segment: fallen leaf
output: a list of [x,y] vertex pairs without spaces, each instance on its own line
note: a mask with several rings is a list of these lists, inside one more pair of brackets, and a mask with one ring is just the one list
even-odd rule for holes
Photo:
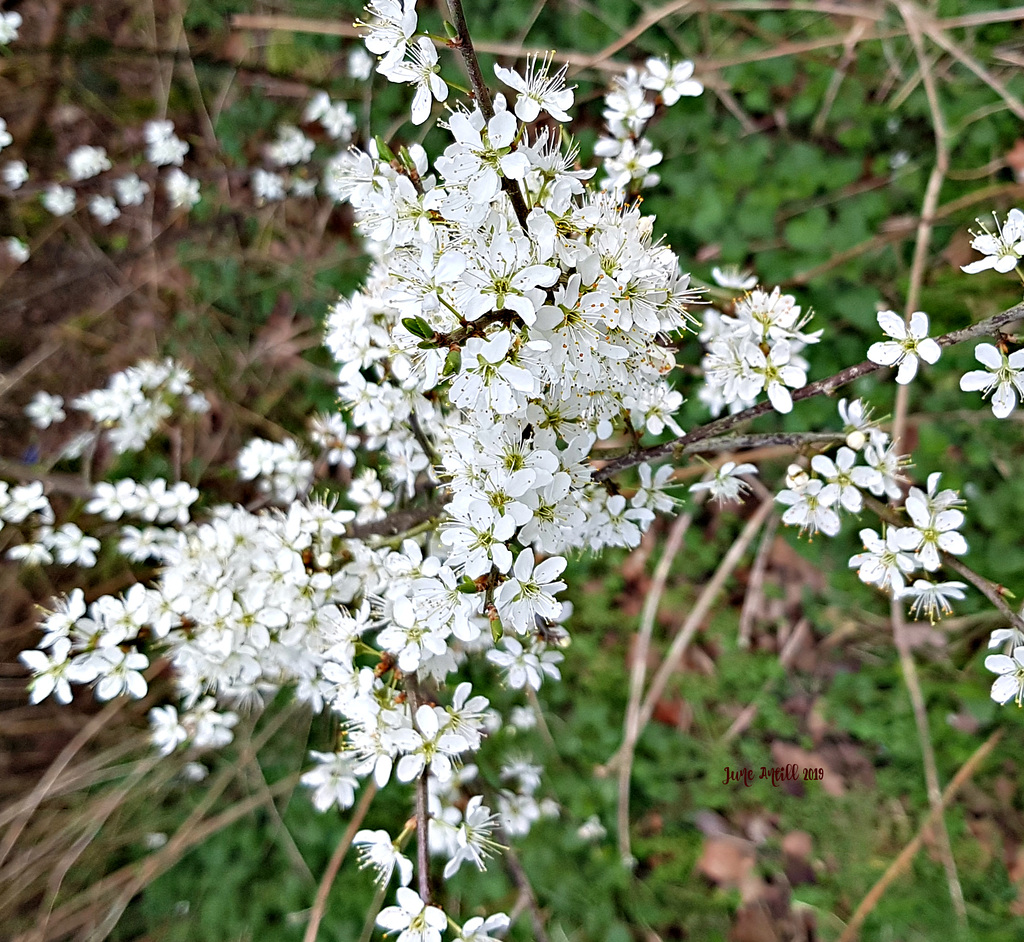
[[697,870],[710,880],[723,888],[736,889],[752,871],[755,865],[756,857],[754,846],[744,839],[727,835],[706,837],[701,855],[697,863]]

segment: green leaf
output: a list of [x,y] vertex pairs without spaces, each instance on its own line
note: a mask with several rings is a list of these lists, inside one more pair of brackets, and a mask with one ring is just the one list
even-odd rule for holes
[[419,317],[407,317],[402,320],[403,326],[411,333],[424,340],[429,340],[434,337],[434,333],[425,320]]

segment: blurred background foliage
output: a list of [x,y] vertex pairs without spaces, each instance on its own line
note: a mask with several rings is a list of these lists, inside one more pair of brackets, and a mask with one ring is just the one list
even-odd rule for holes
[[[546,765],[544,794],[559,803],[559,819],[541,821],[517,849],[551,941],[684,939],[741,942],[837,938],[859,902],[915,833],[929,810],[918,734],[892,641],[886,604],[846,568],[858,527],[849,521],[837,540],[808,542],[772,528],[757,540],[694,641],[639,742],[632,782],[634,871],[623,867],[615,844],[616,780],[602,769],[620,745],[634,631],[668,523],[656,527],[636,552],[573,560],[567,580],[575,609],[562,681],[541,691],[545,727],[514,734],[515,750]],[[405,90],[347,77],[354,0],[248,4],[234,0],[46,0],[18,6],[27,23],[0,72],[0,106],[30,167],[54,170],[80,142],[138,148],[140,123],[164,113],[190,142],[206,198],[188,222],[168,217],[119,235],[77,219],[52,221],[32,203],[0,207],[5,223],[33,238],[33,257],[0,288],[0,368],[20,381],[0,399],[0,453],[16,461],[53,447],[52,433],[32,432],[20,411],[36,387],[73,396],[143,355],[170,354],[185,360],[215,404],[210,426],[188,452],[187,476],[226,501],[247,495],[224,469],[248,436],[299,433],[308,414],[333,403],[331,360],[317,344],[326,306],[357,287],[366,268],[347,209],[327,204],[252,207],[244,170],[318,89],[347,100],[366,130],[408,144],[424,133],[408,124]],[[467,0],[467,15],[486,64],[511,61],[523,47],[577,53],[578,138],[586,159],[601,129],[601,92],[612,74],[651,55],[693,59],[708,91],[668,109],[649,133],[666,158],[644,206],[697,282],[709,283],[712,265],[738,264],[793,293],[826,334],[810,354],[812,379],[862,360],[880,308],[904,309],[918,215],[935,156],[933,121],[904,17],[907,9],[947,44],[924,37],[951,145],[920,302],[938,335],[1015,304],[1020,287],[997,275],[963,276],[972,219],[1021,204],[1024,39],[1010,5],[969,0],[912,3],[691,2],[661,7],[624,0]],[[201,785],[183,780],[183,759],[152,760],[145,748],[145,705],[97,707],[81,696],[72,708],[27,708],[17,651],[33,644],[34,605],[81,582],[79,572],[44,576],[4,567],[0,619],[3,770],[0,908],[7,938],[224,941],[301,939],[317,884],[348,820],[315,812],[295,780],[307,748],[327,748],[334,731],[279,698],[262,717],[251,717]],[[939,853],[932,838],[870,911],[863,940],[1018,940],[1024,936],[1024,728],[1019,710],[994,708],[981,649],[999,619],[973,594],[948,622],[913,625],[913,640],[941,781],[946,784],[997,727],[1006,733],[946,813],[970,928],[959,931]],[[908,439],[918,484],[934,469],[968,498],[969,564],[998,583],[1024,588],[1022,410],[999,424],[980,400],[960,394],[957,377],[974,363],[970,349],[951,349],[913,384]],[[751,509],[701,507],[674,562],[656,620],[655,651],[666,647]],[[518,914],[511,939],[537,938],[517,884],[498,863],[483,875],[463,869],[448,887],[448,910],[459,918],[498,907]],[[370,876],[348,861],[335,881],[320,940],[360,940],[374,893]],[[724,770],[789,764],[826,769],[824,782],[723,784]],[[837,428],[834,402],[812,400],[756,428]],[[895,396],[890,377],[872,375],[853,388],[885,416]],[[133,577],[114,559],[97,568],[89,597],[127,586]],[[387,827],[406,813],[403,796],[379,797],[365,825]],[[302,18],[302,29],[240,28],[234,14]],[[707,420],[684,370],[684,428]],[[166,474],[170,454],[156,454],[117,473]],[[793,455],[765,455],[760,478],[772,487]],[[685,367],[699,364],[696,340],[679,353]],[[431,4],[420,3],[422,21],[441,29]],[[434,154],[444,141],[433,131],[422,142]]]

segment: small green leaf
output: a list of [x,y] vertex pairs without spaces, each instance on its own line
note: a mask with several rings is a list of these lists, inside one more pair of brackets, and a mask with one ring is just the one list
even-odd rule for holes
[[424,340],[432,339],[434,335],[433,331],[423,318],[417,317],[406,317],[402,321],[403,326],[413,334],[418,337]]
[[380,135],[376,135],[374,139],[377,146],[378,152],[381,158],[389,162],[395,161],[396,159],[395,155],[389,146]]
[[455,375],[461,370],[461,352],[457,349],[451,349],[446,358],[442,372],[442,376]]

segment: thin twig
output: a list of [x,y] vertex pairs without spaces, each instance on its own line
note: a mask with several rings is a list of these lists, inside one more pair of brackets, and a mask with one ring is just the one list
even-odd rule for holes
[[[769,400],[739,412],[711,421],[680,437],[652,447],[635,451],[611,462],[594,475],[595,480],[605,480],[617,473],[645,462],[673,455],[690,444],[719,436],[741,424],[773,411],[773,407]],[[863,376],[887,368],[868,360],[841,371],[827,378],[813,382],[793,391],[791,395],[794,402],[829,394]],[[941,347],[951,346],[983,336],[993,334],[1006,325],[1024,318],[1024,301],[1006,310],[974,325],[934,338]]]
[[[719,593],[737,565],[774,506],[773,501],[769,499],[764,501],[749,520],[722,560],[713,576],[705,585],[699,597],[680,628],[653,679],[639,710],[636,740],[648,722],[669,681],[676,671],[689,643],[706,616]],[[597,772],[605,774],[633,761],[629,751],[636,746],[624,741],[617,751]]]
[[[485,120],[489,121],[495,115],[489,88],[484,80],[477,55],[467,25],[462,0],[447,0],[457,37],[452,44],[462,55],[481,112]],[[523,230],[527,229],[528,208],[518,183],[505,175],[501,175],[501,185],[509,198],[516,216]]]
[[[424,902],[429,905],[431,901],[431,894],[429,876],[429,827],[430,813],[429,809],[428,780],[430,773],[430,763],[426,762],[421,774],[417,779],[415,785],[415,815],[417,846],[417,874],[419,893]],[[425,700],[414,673],[405,676],[405,684],[408,695],[413,724],[416,728],[416,713],[419,707]]]
[[502,858],[513,880],[530,910],[533,927],[533,937],[536,942],[550,942],[546,929],[543,916],[531,883],[511,844],[510,837],[500,828],[498,832],[499,838],[506,847]]
[[629,828],[630,782],[631,778],[633,747],[639,735],[639,723],[640,705],[646,673],[646,663],[657,612],[667,581],[671,566],[694,519],[696,505],[686,513],[677,518],[670,531],[661,557],[655,569],[645,602],[632,656],[629,685],[629,696],[625,713],[623,743],[625,750],[623,761],[619,764],[618,789],[618,819],[617,823],[619,851],[622,859],[628,861],[632,859]]
[[938,809],[932,809],[914,837],[889,866],[860,903],[839,938],[838,942],[855,942],[861,926],[894,880],[905,871],[924,843],[924,838],[939,816],[950,804],[963,786],[975,773],[981,764],[993,750],[1004,733],[1000,728],[994,732],[974,753],[958,771],[944,791]]
[[747,649],[750,645],[756,611],[762,601],[764,580],[779,521],[778,516],[773,514],[767,521],[760,545],[751,570],[746,593],[740,615],[737,644],[740,649]]
[[[904,315],[906,321],[918,309],[933,229],[933,218],[939,204],[940,193],[949,165],[949,136],[945,119],[940,103],[933,69],[926,54],[921,25],[923,13],[917,5],[906,0],[895,0],[907,29],[919,67],[929,107],[935,143],[935,162],[928,179],[918,224]],[[909,643],[902,602],[894,597],[890,603],[890,618],[902,674],[911,702],[921,753],[929,805],[935,814],[938,849],[946,876],[949,893],[960,927],[967,926],[966,907],[941,803],[941,789],[934,749],[929,730],[927,710],[913,653]],[[897,392],[891,434],[897,451],[904,435],[909,401],[909,385],[900,385]]]
[[329,894],[341,865],[354,837],[364,820],[377,790],[376,782],[371,778],[364,787],[363,793],[350,821],[329,862],[321,879],[303,938],[303,942],[315,942],[318,930],[326,909]]
[[89,720],[53,761],[23,805],[22,809],[0,841],[0,865],[4,862],[32,815],[56,783],[61,774],[74,757],[128,702],[126,698],[113,701]]

